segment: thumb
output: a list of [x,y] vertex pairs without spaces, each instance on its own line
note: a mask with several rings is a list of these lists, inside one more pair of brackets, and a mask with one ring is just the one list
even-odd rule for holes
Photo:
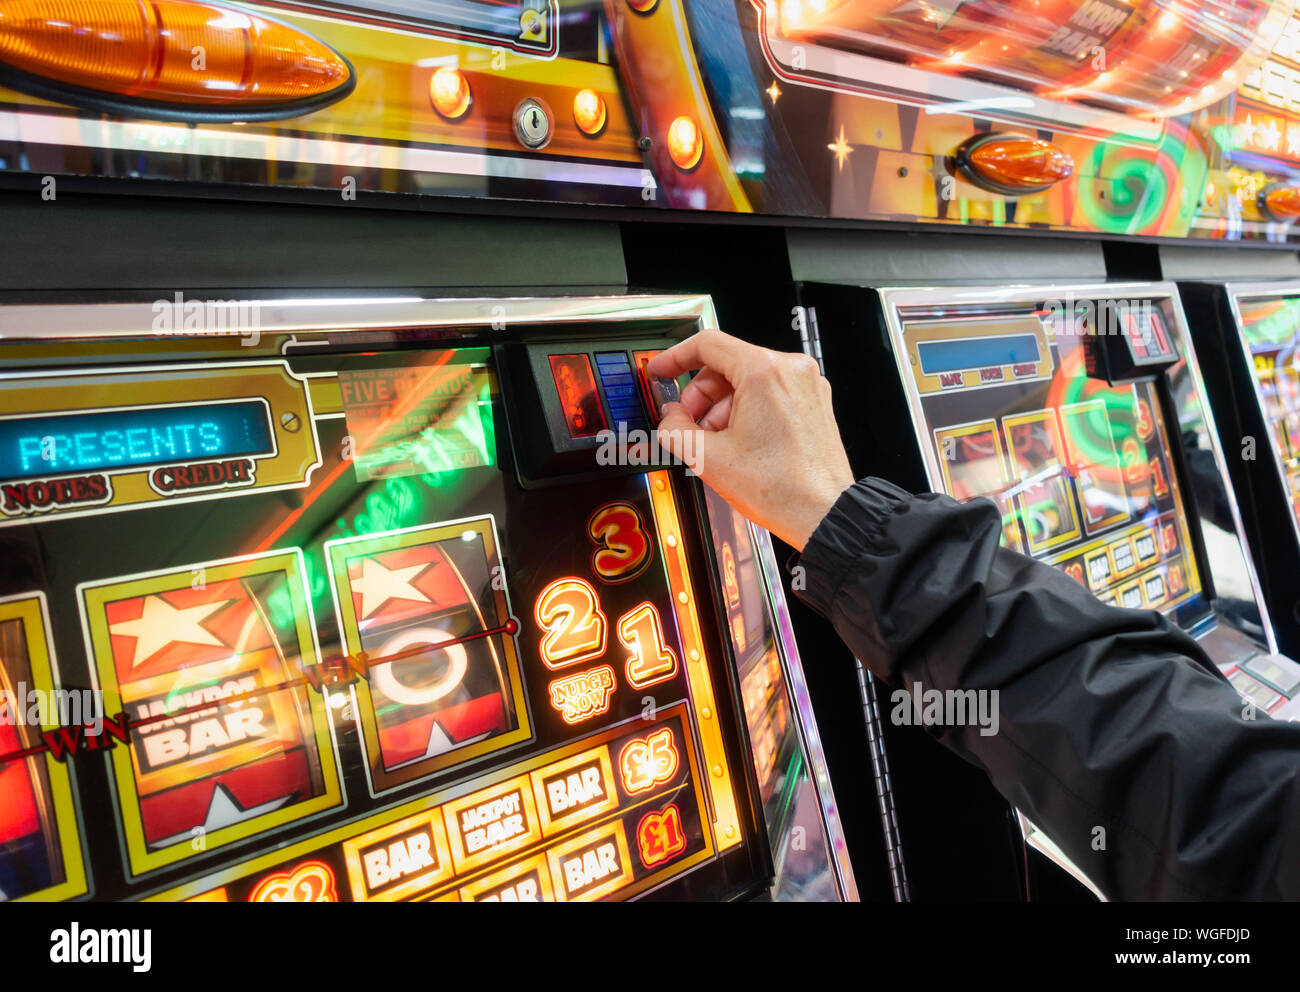
[[723,440],[719,433],[699,427],[682,403],[672,402],[664,405],[662,418],[657,429],[659,445],[675,456],[695,474],[700,475],[705,461],[705,450],[717,447]]

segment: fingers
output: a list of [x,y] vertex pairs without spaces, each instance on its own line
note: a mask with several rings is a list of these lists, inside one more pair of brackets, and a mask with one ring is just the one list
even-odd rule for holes
[[659,444],[690,467],[695,468],[687,456],[698,453],[700,439],[698,435],[706,433],[698,427],[694,419],[684,405],[678,402],[671,402],[664,405],[662,417],[657,429]]
[[686,372],[707,367],[718,371],[734,386],[742,375],[746,365],[760,349],[715,329],[708,329],[697,333],[651,359],[647,367],[650,374],[674,379]]
[[715,432],[723,430],[729,426],[734,395],[729,393],[707,410],[702,417],[697,418],[700,427],[708,431]]
[[721,402],[732,394],[733,388],[724,376],[712,369],[706,369],[701,372],[682,390],[680,401],[694,419],[699,423],[713,405]]

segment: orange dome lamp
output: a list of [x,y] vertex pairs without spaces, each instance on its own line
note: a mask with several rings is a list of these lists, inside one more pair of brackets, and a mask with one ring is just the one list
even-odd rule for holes
[[297,116],[341,100],[356,86],[353,69],[344,57],[319,40],[293,26],[237,6],[213,0],[0,0],[0,83],[42,98],[102,112],[159,119],[253,121]]
[[1048,141],[1015,134],[996,133],[977,136],[963,144],[953,157],[956,170],[966,179],[979,187],[1008,196],[1021,196],[1043,191],[1070,177],[1074,170],[1073,160],[1065,151]]

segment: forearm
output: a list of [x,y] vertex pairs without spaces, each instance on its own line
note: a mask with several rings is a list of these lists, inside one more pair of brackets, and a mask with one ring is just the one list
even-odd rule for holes
[[1300,726],[1244,717],[1244,705],[1191,638],[1154,612],[1109,608],[1057,570],[999,548],[1000,519],[990,502],[959,504],[943,496],[912,497],[880,480],[864,480],[845,492],[810,539],[798,564],[805,570],[802,597],[829,618],[843,639],[877,676],[893,687],[997,692],[998,728],[993,735],[976,723],[933,728],[939,740],[988,772],[999,791],[1043,828],[1112,899],[1300,897],[1300,877],[1286,827],[1298,809],[1294,767],[1300,762]]

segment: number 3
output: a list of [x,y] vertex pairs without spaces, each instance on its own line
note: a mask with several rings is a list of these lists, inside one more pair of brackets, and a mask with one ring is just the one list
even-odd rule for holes
[[588,533],[591,540],[597,547],[591,556],[592,569],[600,579],[610,584],[626,582],[639,576],[649,564],[652,554],[652,544],[639,511],[628,502],[614,502],[598,508],[588,520]]

